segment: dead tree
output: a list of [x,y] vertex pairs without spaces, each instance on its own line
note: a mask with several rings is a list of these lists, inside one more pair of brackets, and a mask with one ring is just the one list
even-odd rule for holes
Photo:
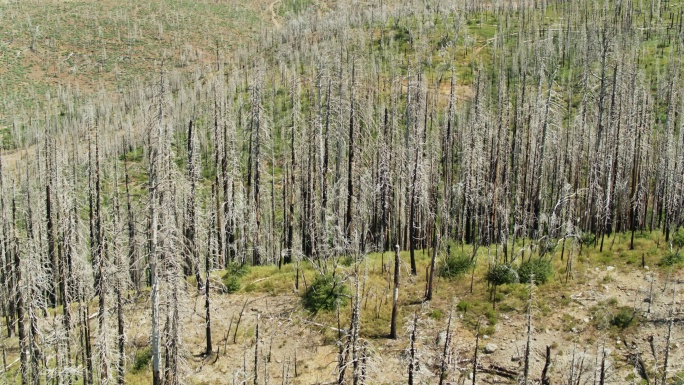
[[449,314],[449,318],[447,324],[446,334],[443,351],[440,360],[440,368],[439,385],[443,385],[446,378],[446,374],[448,366],[448,358],[451,340],[451,327],[453,315],[453,307]]
[[473,359],[472,376],[472,385],[476,385],[476,378],[478,363],[479,337],[480,339],[479,324],[479,320],[478,322],[475,339],[476,337],[475,346]]
[[408,385],[414,385],[414,378],[417,361],[417,351],[416,344],[418,324],[418,314],[417,310],[414,314],[414,316],[409,339],[409,349],[408,356],[409,354],[408,375]]
[[549,376],[549,372],[551,361],[551,346],[547,345],[546,348],[545,364],[541,375],[541,384],[544,385],[551,385],[551,381]]
[[184,274],[188,276],[194,273],[198,291],[201,291],[201,283],[197,253],[197,247],[196,236],[197,232],[196,217],[196,186],[198,177],[198,173],[196,165],[196,153],[195,149],[196,145],[196,129],[194,129],[192,120],[188,123],[187,141],[188,177],[190,184],[190,193],[187,205],[187,221],[185,231],[185,249]]
[[353,183],[354,176],[353,172],[355,147],[355,137],[354,133],[355,125],[355,108],[354,103],[355,81],[355,64],[352,64],[351,94],[350,99],[350,112],[349,125],[348,150],[347,185],[347,202],[345,220],[345,235],[347,242],[351,242],[352,226],[354,186]]
[[392,339],[397,339],[397,326],[396,326],[398,314],[398,299],[399,295],[400,273],[400,266],[399,247],[398,243],[395,247],[394,279],[393,301],[392,310],[391,322],[390,329],[390,333],[389,337]]
[[669,310],[668,318],[668,332],[666,340],[666,344],[663,363],[663,371],[661,384],[666,384],[667,377],[668,373],[668,364],[670,352],[670,347],[672,335],[672,327],[674,323],[674,306],[676,302],[674,297],[676,292],[673,288],[673,295],[672,304]]

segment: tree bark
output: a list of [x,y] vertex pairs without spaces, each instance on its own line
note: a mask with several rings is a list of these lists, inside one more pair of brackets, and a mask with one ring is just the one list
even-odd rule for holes
[[394,279],[393,300],[391,322],[390,329],[390,333],[389,337],[392,339],[397,339],[397,330],[398,304],[399,291],[400,275],[400,270],[399,245],[395,245],[395,252],[394,275]]

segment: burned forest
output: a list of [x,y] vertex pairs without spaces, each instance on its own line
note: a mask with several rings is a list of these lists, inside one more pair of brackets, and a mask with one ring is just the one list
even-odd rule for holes
[[684,384],[684,115],[684,1],[676,0],[449,0],[369,1],[281,0],[274,3],[194,0],[67,2],[32,0],[0,2],[0,82],[3,95],[0,105],[0,274],[1,384],[482,384]]

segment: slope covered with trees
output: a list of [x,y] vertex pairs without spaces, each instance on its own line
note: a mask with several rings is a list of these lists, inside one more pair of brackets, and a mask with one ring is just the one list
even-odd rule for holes
[[[363,381],[365,349],[359,338],[365,262],[369,253],[381,253],[384,277],[384,253],[396,253],[393,281],[395,311],[401,285],[399,249],[408,252],[409,274],[426,278],[425,298],[432,299],[433,281],[457,246],[467,255],[452,268],[473,274],[484,249],[493,301],[498,286],[510,283],[505,272],[533,260],[564,265],[565,282],[573,277],[573,262],[587,246],[602,252],[622,233],[631,251],[646,233],[662,234],[669,258],[681,265],[684,194],[684,131],[682,127],[682,3],[673,1],[580,1],[413,2],[327,5],[334,9],[298,13],[280,28],[265,31],[259,40],[229,52],[220,52],[190,74],[177,72],[168,61],[159,60],[149,83],[133,85],[116,99],[105,91],[88,98],[61,88],[54,102],[24,117],[17,110],[10,125],[13,145],[23,150],[2,157],[0,205],[2,218],[2,309],[7,338],[16,336],[20,383],[123,383],[127,372],[127,309],[136,295],[149,296],[148,316],[152,381],[156,383],[182,384],[189,374],[189,346],[184,343],[184,324],[193,300],[201,297],[205,307],[205,356],[213,355],[211,309],[215,288],[231,286],[211,281],[211,271],[237,272],[242,265],[293,265],[297,281],[301,270],[313,269],[334,298],[351,298],[350,325],[340,336],[337,381]],[[410,321],[411,368],[419,316]],[[257,317],[254,366],[259,362]],[[257,369],[250,381],[261,383]],[[338,308],[335,300],[323,312]]]

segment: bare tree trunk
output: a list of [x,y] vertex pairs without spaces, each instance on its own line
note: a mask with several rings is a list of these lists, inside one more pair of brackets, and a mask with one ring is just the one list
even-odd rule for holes
[[196,223],[196,209],[195,198],[196,192],[197,174],[195,158],[195,130],[191,119],[188,125],[187,151],[188,167],[188,178],[190,182],[190,194],[187,206],[187,222],[185,232],[186,243],[185,248],[184,275],[189,275],[194,274],[198,292],[201,290],[201,283],[200,270],[197,253],[196,234],[197,234]]
[[599,381],[599,385],[603,385],[605,384],[606,376],[606,358],[605,343],[604,341],[604,346],[602,352],[602,356],[600,370]]
[[115,285],[115,292],[117,304],[117,340],[118,356],[117,379],[117,385],[123,385],[125,381],[125,328],[123,305],[123,299],[121,292],[120,284]]
[[418,324],[417,326],[418,318],[418,311],[414,315],[413,323],[410,337],[409,354],[408,377],[408,385],[414,385],[414,375],[416,363],[417,348],[416,347],[417,332]]
[[478,322],[476,334],[476,340],[474,354],[473,362],[472,377],[472,385],[476,385],[476,379],[478,360],[479,338],[480,338],[479,329],[479,322]]
[[666,341],[666,346],[664,355],[662,380],[661,382],[663,385],[667,383],[668,365],[670,351],[670,347],[672,334],[672,328],[674,321],[674,315],[673,313],[675,301],[674,300],[674,295],[675,291],[673,288],[673,300],[672,305],[669,311],[668,330]]
[[160,347],[159,324],[159,291],[156,272],[156,263],[150,263],[150,271],[152,295],[152,365],[153,385],[161,385],[160,362]]
[[255,88],[253,100],[252,113],[254,123],[253,128],[255,131],[254,165],[254,195],[256,230],[253,248],[253,265],[261,265],[261,259],[260,241],[261,225],[260,174],[260,136],[261,126],[260,117],[261,109],[259,89]]
[[427,301],[432,300],[433,290],[433,286],[434,272],[436,265],[436,260],[438,252],[438,243],[439,245],[438,236],[438,230],[436,216],[435,212],[435,217],[433,229],[432,255],[430,264],[427,286],[427,291],[425,299]]
[[93,365],[91,341],[91,334],[89,316],[89,307],[87,303],[86,303],[81,316],[82,320],[84,339],[84,356],[85,364],[84,369],[85,373],[84,377],[84,382],[87,384],[93,384]]
[[419,151],[416,151],[415,158],[411,187],[411,192],[409,214],[408,224],[409,228],[409,247],[410,253],[411,275],[417,275],[417,269],[415,257],[416,239],[415,229],[416,225],[415,221],[416,201],[416,190],[417,174]]
[[[205,307],[205,332],[206,344],[205,355],[209,356],[213,350],[212,346],[211,325],[210,302],[210,281],[211,261],[210,256],[212,248],[211,247],[212,231],[210,231],[207,241],[208,245],[205,255],[205,283],[204,287]],[[212,188],[212,192],[217,192],[218,186]]]
[[[26,333],[25,328],[25,307],[24,296],[22,290],[23,280],[22,282],[21,262],[19,250],[19,245],[15,226],[13,237],[15,281],[16,282],[15,293],[15,299],[16,303],[18,336],[20,348],[20,363],[21,381],[22,385],[28,385],[29,381],[28,350]],[[16,202],[14,196],[14,191],[12,191],[13,196],[12,201],[12,223],[16,223]]]
[[258,385],[258,368],[259,346],[259,325],[260,315],[258,312],[257,314],[255,330],[255,340],[254,363],[254,385]]
[[124,150],[124,162],[123,160],[124,167],[126,195],[127,222],[128,238],[128,261],[131,281],[136,291],[140,290],[141,283],[140,280],[140,272],[137,260],[137,255],[135,233],[135,221],[132,207],[128,166],[128,162],[126,158],[126,153]]
[[391,326],[389,338],[393,339],[397,339],[397,330],[398,304],[399,291],[400,275],[400,269],[399,246],[398,243],[395,247],[394,281],[393,300],[391,322]]
[[446,373],[448,366],[448,359],[449,351],[451,340],[451,326],[453,315],[453,306],[450,311],[447,325],[446,334],[443,351],[440,360],[440,370],[439,385],[443,385],[446,379]]
[[532,317],[532,293],[533,289],[532,278],[530,279],[529,290],[528,306],[527,319],[527,340],[525,350],[524,362],[523,383],[524,385],[528,385],[529,373],[529,363],[531,347],[532,337],[532,323],[531,325]]
[[351,240],[352,229],[353,201],[353,175],[354,155],[355,145],[354,141],[355,111],[354,105],[355,83],[354,85],[355,77],[355,65],[352,63],[352,81],[351,85],[350,108],[349,133],[348,156],[347,188],[347,201],[345,221],[345,232],[347,242]]
[[541,384],[544,385],[551,385],[551,383],[549,375],[549,370],[551,362],[551,348],[548,344],[546,347],[546,353],[545,364],[542,372],[541,379]]
[[57,296],[60,279],[57,255],[55,248],[55,233],[53,219],[51,193],[51,176],[48,170],[47,180],[48,179],[45,189],[45,199],[47,231],[48,253],[48,257],[50,261],[50,268],[52,275],[52,281],[49,283],[50,287],[48,290],[48,306],[55,308],[58,304],[58,298]]

